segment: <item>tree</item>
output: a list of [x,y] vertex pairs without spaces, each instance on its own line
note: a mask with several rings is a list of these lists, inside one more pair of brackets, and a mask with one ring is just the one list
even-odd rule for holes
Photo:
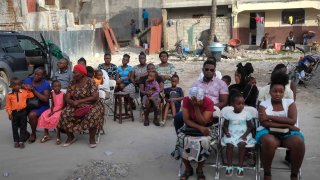
[[205,46],[205,51],[207,55],[208,58],[208,56],[210,52],[209,52],[207,47],[215,40],[215,33],[216,19],[216,15],[217,7],[216,0],[212,0],[211,12],[210,29],[209,40]]

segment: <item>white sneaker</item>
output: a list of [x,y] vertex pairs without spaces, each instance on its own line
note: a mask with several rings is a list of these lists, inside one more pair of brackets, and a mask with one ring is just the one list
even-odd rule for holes
[[161,127],[165,126],[166,122],[165,120],[164,120],[160,122],[160,126],[163,126]]

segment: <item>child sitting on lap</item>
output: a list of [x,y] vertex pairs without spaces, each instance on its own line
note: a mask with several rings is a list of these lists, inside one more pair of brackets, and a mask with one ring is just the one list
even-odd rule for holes
[[159,109],[159,105],[161,100],[159,95],[160,91],[160,86],[156,80],[156,76],[157,76],[156,72],[149,72],[147,82],[146,80],[145,87],[145,94],[142,101],[143,107],[146,109],[144,115],[145,113],[145,120],[144,125],[147,126],[149,125],[149,122],[148,115],[152,104],[155,110],[154,121],[153,121],[156,126],[159,126],[158,118],[157,117]]

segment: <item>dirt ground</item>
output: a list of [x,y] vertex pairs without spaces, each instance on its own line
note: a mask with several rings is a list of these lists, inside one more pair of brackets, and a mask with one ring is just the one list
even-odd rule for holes
[[[43,134],[41,130],[38,134],[38,138],[37,142],[31,145],[27,144],[25,149],[22,150],[13,148],[11,128],[10,123],[4,110],[0,110],[1,121],[0,132],[0,179],[20,180],[39,179],[57,180],[68,179],[75,171],[80,169],[94,160],[103,160],[109,163],[119,164],[125,164],[129,172],[123,177],[113,179],[147,180],[152,179],[178,179],[178,174],[179,162],[171,158],[170,153],[173,151],[176,139],[174,128],[170,120],[165,127],[157,127],[152,124],[148,127],[144,127],[140,121],[140,117],[138,111],[134,112],[136,121],[132,122],[126,119],[122,124],[113,121],[113,117],[106,117],[107,121],[105,125],[106,135],[102,136],[99,145],[94,149],[90,149],[88,145],[88,135],[77,135],[78,141],[69,147],[65,148],[55,145],[53,140],[43,144],[38,141]],[[320,99],[320,72],[318,71],[306,88],[298,86],[297,103],[299,114],[299,124],[305,136],[306,149],[306,153],[302,168],[302,175],[304,179],[317,179],[317,172],[320,168],[320,161],[319,142],[317,139],[320,135],[319,131],[320,123],[319,101]],[[236,63],[250,61],[256,71],[252,74],[257,78],[258,86],[264,86],[269,80],[271,71],[276,64],[280,62],[287,63],[287,60],[282,60],[275,55],[272,60],[268,60],[262,52],[258,53],[254,52],[246,52],[240,55],[235,55],[233,59],[224,59],[217,64],[217,69],[224,75],[230,75],[233,80],[233,75],[236,68]],[[175,65],[177,72],[180,77],[180,86],[187,92],[190,85],[197,79],[204,61],[196,60],[181,61],[171,57],[169,61]],[[138,54],[141,49],[131,48],[126,48],[112,57],[112,62],[117,65],[120,65],[122,55],[126,52],[130,54],[131,58],[130,65],[138,64]],[[91,58],[87,56],[88,64],[94,67],[103,62],[103,56],[98,54]],[[273,175],[274,179],[289,179],[289,173],[283,172],[273,171]],[[284,152],[278,152],[273,162],[277,166],[286,166],[282,163]],[[208,179],[212,179],[215,171],[212,167],[205,167],[205,173]],[[254,179],[254,172],[251,170],[246,170],[244,179]],[[148,62],[159,63],[160,61],[156,55],[146,57]],[[226,178],[224,175],[224,169],[220,169],[221,174],[220,179],[237,179],[237,177]],[[84,177],[72,176],[72,179],[82,180],[87,179]],[[287,55],[298,59],[299,54]],[[254,60],[257,57],[265,60]],[[191,180],[196,179],[196,176],[190,178]],[[54,136],[53,131],[50,135]],[[251,57],[242,57],[247,55]]]

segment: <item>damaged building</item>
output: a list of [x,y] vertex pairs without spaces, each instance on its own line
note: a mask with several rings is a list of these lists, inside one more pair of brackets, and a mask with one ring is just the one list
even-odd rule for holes
[[[182,45],[190,50],[194,50],[198,48],[197,45],[197,41],[201,41],[203,45],[206,44],[208,40],[211,14],[211,10],[212,0],[182,0],[178,1],[174,0],[163,0],[162,6],[162,10],[164,33],[164,37],[163,41],[165,49],[174,49],[177,42],[181,41]],[[216,36],[219,42],[223,43],[227,43],[231,37],[232,21],[231,23],[232,5],[232,0],[217,0],[217,8],[216,31]]]

